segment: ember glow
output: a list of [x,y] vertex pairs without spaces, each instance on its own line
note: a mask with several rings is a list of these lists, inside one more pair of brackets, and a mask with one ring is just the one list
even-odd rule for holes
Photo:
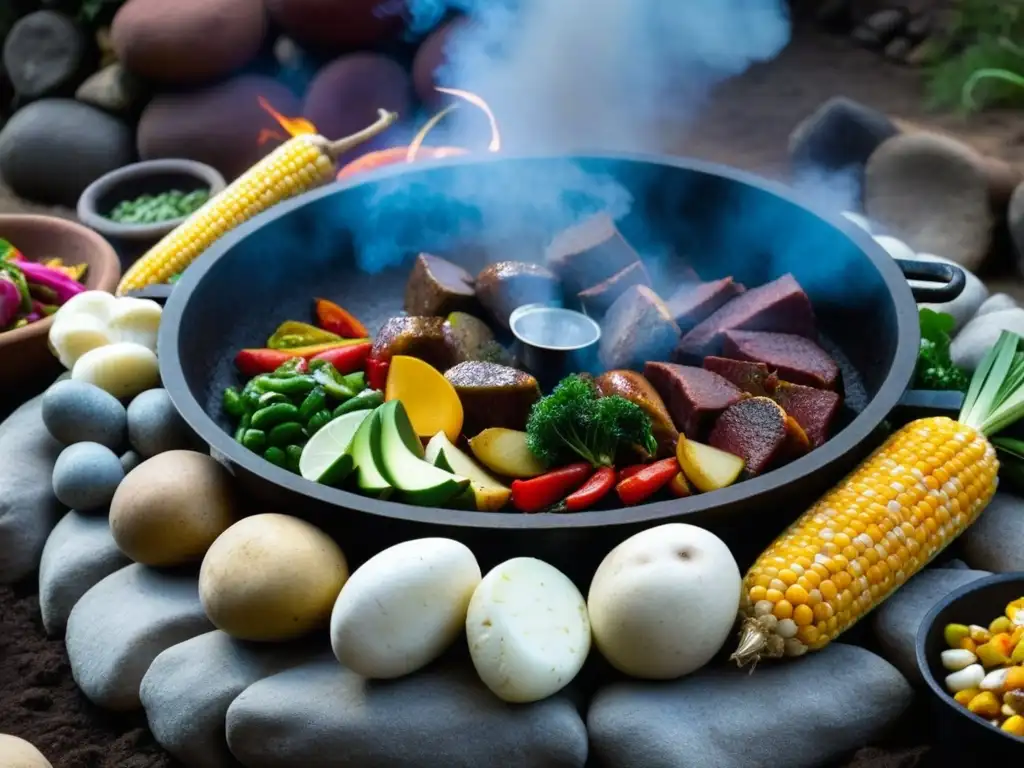
[[261,107],[270,114],[286,133],[285,135],[270,129],[262,129],[257,140],[260,146],[271,140],[284,141],[289,137],[317,133],[316,126],[306,119],[299,117],[293,118],[285,116],[272,107],[264,97],[260,96],[258,100]]

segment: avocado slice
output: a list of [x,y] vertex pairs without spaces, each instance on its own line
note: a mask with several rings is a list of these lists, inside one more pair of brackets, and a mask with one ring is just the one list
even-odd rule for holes
[[386,498],[391,495],[393,488],[377,467],[371,448],[372,436],[375,429],[379,431],[380,412],[382,408],[378,407],[362,422],[353,439],[349,451],[354,463],[356,471],[356,485],[360,492],[380,498]]
[[470,482],[472,508],[481,511],[499,511],[509,502],[511,490],[497,480],[481,467],[469,456],[452,443],[443,432],[439,432],[428,442],[425,453],[425,459],[440,468],[459,476],[468,478]]
[[399,400],[392,400],[380,407],[370,441],[374,462],[387,481],[402,494],[402,501],[421,506],[442,506],[469,486],[470,481],[434,466],[423,459],[424,453],[423,447],[410,422],[404,407]]

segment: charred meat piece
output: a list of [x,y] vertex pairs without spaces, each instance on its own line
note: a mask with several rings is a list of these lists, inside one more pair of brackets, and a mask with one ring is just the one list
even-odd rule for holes
[[680,337],[679,328],[672,319],[663,301],[647,286],[633,286],[625,291],[611,306],[603,319],[599,344],[599,356],[601,364],[607,369],[642,369],[646,361],[667,359]]
[[541,395],[537,380],[529,374],[514,368],[493,363],[472,361],[458,364],[444,374],[458,394],[464,409],[463,432],[470,438],[491,427],[499,427],[516,430],[524,430],[531,408]]
[[666,302],[675,320],[685,334],[706,319],[732,299],[744,292],[746,288],[729,277],[703,283],[690,283],[682,285]]
[[703,369],[662,362],[648,362],[644,368],[644,375],[662,397],[678,429],[689,438],[699,440],[714,419],[727,408],[743,399],[744,395],[736,386],[717,374]]
[[658,444],[658,456],[674,456],[678,442],[679,434],[662,398],[646,378],[638,372],[627,370],[613,370],[598,376],[595,383],[602,396],[618,395],[638,405],[651,420],[653,433]]
[[800,436],[792,434],[793,427],[798,428],[778,403],[767,397],[750,397],[730,406],[717,418],[708,443],[717,448],[745,459],[744,477],[754,477],[792,457],[792,452],[799,443]]
[[560,300],[561,293],[558,279],[552,271],[542,265],[524,262],[504,261],[492,264],[485,268],[477,275],[475,283],[477,298],[503,328],[509,329],[509,316],[519,306],[534,303],[546,303]]
[[444,316],[455,311],[472,311],[476,305],[476,301],[473,276],[462,268],[440,257],[421,252],[417,257],[407,282],[404,299],[404,309],[410,316]]
[[514,357],[496,339],[490,328],[480,319],[470,314],[462,312],[453,312],[445,319],[445,330],[457,362],[474,361],[482,361],[498,363],[502,365],[514,365]]
[[651,287],[650,279],[646,269],[642,263],[638,261],[599,284],[578,293],[577,297],[584,311],[592,317],[600,318],[621,295],[632,286],[641,285]]
[[794,383],[826,389],[835,389],[839,379],[839,369],[835,362],[822,348],[807,338],[791,334],[734,330],[724,333],[723,355],[730,358],[764,363],[777,372],[780,379]]
[[704,359],[703,365],[705,369],[718,374],[732,383],[744,392],[754,396],[770,396],[776,385],[778,380],[777,376],[770,371],[767,365],[761,363],[730,359],[721,357],[709,356]]
[[818,447],[825,443],[829,436],[830,430],[841,403],[841,398],[836,392],[809,387],[779,380],[771,396],[805,431],[812,447]]
[[576,294],[607,280],[639,260],[639,256],[619,232],[612,218],[606,213],[599,213],[563,231],[554,237],[547,249],[546,256],[547,265],[562,281],[567,294]]
[[730,301],[686,334],[681,341],[676,351],[676,360],[700,360],[709,355],[716,355],[720,353],[725,332],[731,330],[771,331],[779,333],[789,333],[812,338],[816,336],[814,313],[808,297],[792,275],[787,274],[771,282],[746,291]]
[[376,336],[370,354],[371,358],[379,360],[388,360],[395,355],[405,355],[421,359],[439,370],[447,370],[454,362],[455,354],[445,330],[445,321],[439,317],[408,317],[404,316],[391,318],[384,324]]

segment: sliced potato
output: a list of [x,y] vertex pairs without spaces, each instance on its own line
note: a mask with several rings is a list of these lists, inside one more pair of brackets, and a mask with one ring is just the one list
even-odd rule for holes
[[502,509],[509,501],[512,491],[493,477],[456,446],[450,442],[444,432],[438,432],[426,446],[425,455],[426,460],[440,468],[469,479],[472,505],[478,511],[496,511]]
[[146,390],[159,386],[159,366],[156,355],[149,348],[130,342],[120,342],[92,349],[77,360],[72,370],[72,379],[93,384],[108,392],[118,398],[130,398]]
[[730,486],[738,479],[746,464],[742,458],[705,444],[690,440],[681,435],[677,447],[677,459],[686,478],[701,492],[709,492]]
[[527,448],[527,436],[525,432],[503,428],[487,428],[468,441],[475,457],[489,469],[497,474],[509,477],[523,479],[535,477],[545,473],[547,469]]

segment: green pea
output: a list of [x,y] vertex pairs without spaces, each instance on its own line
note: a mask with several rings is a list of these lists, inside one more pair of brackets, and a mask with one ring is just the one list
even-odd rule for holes
[[302,425],[297,422],[288,422],[277,425],[271,429],[267,436],[268,442],[272,445],[283,446],[295,443],[305,438],[305,434]]
[[286,447],[285,450],[287,461],[286,465],[288,469],[296,473],[299,473],[299,464],[303,448],[302,446],[293,444]]
[[268,439],[267,435],[264,431],[256,429],[247,429],[242,437],[241,444],[246,448],[255,452],[260,453],[267,447]]
[[241,443],[246,431],[248,430],[251,424],[251,416],[246,412],[241,418],[240,422],[234,434],[234,438],[237,442]]
[[241,394],[236,387],[229,387],[224,390],[222,398],[222,404],[226,413],[235,418],[241,418],[245,413],[247,409]]
[[306,432],[311,436],[333,419],[333,414],[328,410],[324,409],[314,414],[309,420],[306,427]]
[[253,428],[266,430],[283,423],[297,420],[299,415],[298,408],[290,403],[275,403],[259,410],[254,413],[250,422]]
[[309,419],[319,411],[324,409],[326,405],[326,392],[322,387],[317,386],[309,393],[303,401],[299,409],[299,417],[301,422],[308,423]]
[[368,410],[373,409],[383,404],[384,400],[384,393],[378,390],[369,390],[361,393],[355,397],[348,400],[342,403],[335,408],[333,412],[333,418],[336,418],[347,413],[363,410]]
[[271,446],[264,451],[263,456],[266,460],[280,467],[285,468],[287,464],[287,456],[285,452],[282,448],[275,446]]

